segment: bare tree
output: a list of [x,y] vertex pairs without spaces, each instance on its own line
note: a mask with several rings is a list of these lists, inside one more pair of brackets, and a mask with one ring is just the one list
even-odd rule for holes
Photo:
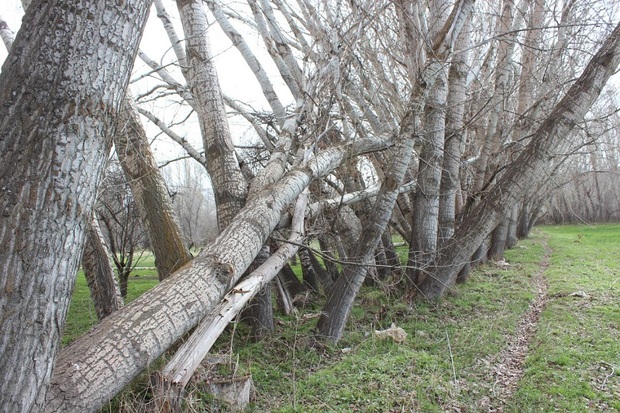
[[187,246],[184,244],[180,230],[167,189],[148,143],[147,137],[131,98],[126,98],[118,120],[119,124],[114,141],[117,155],[121,166],[132,193],[132,199],[136,206],[142,223],[148,234],[151,248],[155,256],[155,262],[160,280],[164,279],[191,260],[192,257]]
[[219,229],[214,225],[209,225],[216,220],[216,206],[212,194],[209,190],[209,177],[205,170],[202,166],[190,159],[185,159],[180,162],[175,162],[173,171],[168,174],[175,176],[169,180],[171,184],[170,189],[172,196],[172,203],[182,231],[186,244],[191,248],[203,247],[217,236]]
[[[430,90],[424,89],[436,87],[435,82],[448,80],[442,74],[447,61],[439,59],[431,58],[423,69],[421,75],[422,81],[412,94],[409,110],[403,120],[393,159],[388,168],[374,207],[375,212],[366,224],[355,251],[355,257],[360,263],[350,266],[345,266],[344,272],[337,282],[324,309],[317,325],[320,333],[337,342],[341,337],[355,298],[364,280],[370,261],[386,227],[398,195],[398,189],[401,184],[412,157],[414,143],[419,139],[420,113],[426,104]],[[433,39],[431,55],[448,58],[458,35],[473,6],[473,2],[463,1],[455,4],[453,11]]]
[[457,272],[462,265],[518,200],[526,193],[530,186],[545,169],[545,164],[554,148],[560,147],[575,125],[581,122],[611,75],[615,72],[620,62],[620,23],[609,36],[592,58],[583,73],[533,135],[530,142],[522,153],[511,165],[487,195],[468,217],[467,221],[460,226],[449,245],[448,252],[440,257],[435,263],[432,274],[420,286],[422,295],[429,299],[436,299],[442,296],[443,292],[454,284]]
[[379,139],[367,139],[324,151],[318,157],[308,161],[290,171],[280,180],[251,198],[235,219],[208,248],[183,268],[178,270],[172,282],[161,283],[142,296],[105,319],[88,334],[76,340],[61,350],[55,368],[51,387],[47,397],[46,411],[81,412],[97,410],[208,313],[237,282],[259,252],[289,205],[312,180],[324,176],[349,157],[386,148],[390,143]]
[[[266,245],[291,252],[278,244],[289,225],[291,206],[306,187],[310,197],[307,230],[331,256],[348,259],[341,274],[335,271],[318,278],[331,294],[318,324],[320,332],[334,341],[342,337],[348,314],[369,270],[390,248],[389,224],[407,239],[421,295],[435,300],[454,284],[458,271],[473,258],[486,258],[487,240],[493,241],[491,251],[500,255],[510,236],[527,234],[552,188],[551,181],[564,173],[583,171],[572,190],[584,193],[580,209],[593,216],[605,216],[607,181],[594,170],[606,168],[607,156],[599,155],[600,130],[587,111],[617,64],[620,40],[617,28],[575,84],[572,80],[607,27],[601,24],[586,34],[583,22],[605,22],[595,2],[562,2],[545,9],[545,3],[507,0],[499,4],[477,4],[479,13],[469,14],[473,1],[395,1],[251,0],[240,2],[178,0],[185,40],[178,38],[160,0],[155,6],[169,38],[175,61],[158,61],[140,53],[149,70],[135,78],[157,81],[139,96],[136,110],[210,172],[214,181],[221,233],[204,251],[134,303],[105,318],[99,326],[61,351],[47,398],[47,411],[94,411],[200,321],[208,338],[192,337],[203,348],[241,305],[230,306],[254,295],[275,272],[246,273]],[[3,343],[20,342],[19,348],[0,355],[4,367],[26,353],[28,370],[42,372],[29,383],[6,372],[0,388],[14,400],[37,400],[39,409],[54,356],[33,363],[40,352],[56,350],[57,338],[78,257],[65,257],[58,265],[45,253],[65,249],[78,256],[90,218],[95,188],[109,144],[136,45],[126,39],[119,45],[102,41],[97,50],[123,60],[106,70],[92,88],[96,55],[74,51],[71,38],[60,46],[48,55],[30,48],[39,26],[58,36],[62,19],[50,14],[61,3],[37,1],[14,45],[20,51],[5,64],[0,84],[6,118],[0,115],[1,151],[17,168],[0,167],[3,218],[0,235],[0,251],[6,295],[2,297]],[[247,65],[266,99],[255,107],[222,94],[206,36],[207,16],[213,17]],[[234,147],[224,103],[256,133],[261,162],[248,162],[248,152]],[[130,12],[112,8],[120,17],[133,19],[122,36],[105,24],[102,29],[114,43],[142,23],[147,3],[130,2]],[[188,119],[198,119],[204,152],[192,146],[189,138],[178,132]],[[180,108],[174,120],[147,103],[162,97]],[[35,291],[34,305],[16,314],[21,294]],[[22,228],[35,237],[32,247],[11,233]],[[6,409],[28,411],[32,402],[13,402]],[[56,58],[70,51],[62,62],[69,71],[55,72]],[[248,33],[262,41],[264,54],[246,39]],[[150,173],[125,172],[134,184]],[[30,271],[49,275],[43,283],[29,278]],[[143,132],[135,153],[148,152]],[[31,349],[33,336],[46,336],[36,351]],[[556,202],[572,208],[568,193]],[[309,268],[321,269],[308,253]],[[55,64],[50,71],[39,63],[45,60]],[[375,153],[395,143],[391,153]],[[72,5],[79,11],[87,3],[83,0]],[[161,180],[155,187],[167,199]],[[99,30],[100,20],[84,26]],[[38,164],[33,159],[47,152],[48,156]],[[230,309],[222,319],[216,315],[221,309]],[[24,337],[15,326],[27,325]],[[189,258],[173,259],[173,267]],[[22,398],[15,389],[29,389]],[[107,74],[118,71],[116,81]],[[466,29],[471,36],[457,36]]]
[[110,162],[104,178],[100,186],[96,208],[96,215],[103,227],[103,234],[109,247],[112,260],[117,270],[119,279],[121,296],[126,299],[129,276],[141,258],[148,243],[148,239],[129,184],[122,170],[116,162]]

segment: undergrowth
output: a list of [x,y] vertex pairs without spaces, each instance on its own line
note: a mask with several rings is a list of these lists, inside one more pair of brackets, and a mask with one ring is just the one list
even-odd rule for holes
[[[235,375],[251,374],[254,382],[253,398],[247,412],[400,412],[489,411],[487,402],[497,391],[493,373],[500,353],[512,338],[518,321],[537,294],[532,280],[539,271],[544,254],[543,243],[547,241],[553,252],[545,276],[549,283],[548,304],[542,315],[514,396],[505,402],[504,411],[516,412],[567,411],[620,411],[620,345],[618,341],[620,284],[618,259],[620,252],[620,226],[578,227],[544,227],[506,253],[506,263],[490,263],[476,269],[467,283],[458,286],[439,304],[420,302],[410,305],[397,293],[386,295],[376,288],[364,287],[356,302],[343,339],[336,346],[316,339],[314,329],[322,304],[321,300],[310,301],[294,315],[278,315],[275,334],[260,342],[252,342],[243,323],[233,323],[219,339],[211,353],[225,355],[231,361],[224,373]],[[151,397],[146,373],[102,411],[138,411]],[[188,385],[185,412],[229,411],[227,405],[213,400],[198,382]],[[389,327],[393,322],[409,334],[404,344],[378,339],[374,331]],[[84,285],[79,284],[72,306],[85,301]],[[132,278],[129,284],[142,285]]]

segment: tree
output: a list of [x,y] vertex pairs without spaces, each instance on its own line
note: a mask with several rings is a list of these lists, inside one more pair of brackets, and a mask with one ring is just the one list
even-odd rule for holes
[[96,217],[93,217],[90,227],[88,231],[81,262],[82,267],[90,292],[98,319],[101,320],[123,306],[123,297],[113,270],[108,247],[105,243]]
[[0,75],[0,151],[2,158],[0,165],[0,257],[2,293],[0,311],[2,337],[0,347],[0,410],[18,412],[39,411],[43,409],[46,391],[60,341],[60,336],[92,211],[96,187],[109,151],[114,130],[114,117],[121,104],[148,11],[149,1],[139,0],[112,5],[94,1],[77,0],[73,1],[36,1],[28,11]]
[[[465,0],[456,4],[452,12],[431,42],[432,49],[429,53],[431,57],[420,73],[421,81],[412,93],[409,110],[403,120],[392,161],[388,168],[373,209],[375,213],[369,219],[357,244],[354,256],[360,262],[355,265],[345,266],[344,273],[338,280],[323,310],[317,325],[320,333],[337,342],[341,337],[355,298],[363,282],[372,256],[385,230],[395,204],[398,191],[413,155],[414,144],[419,138],[420,114],[425,106],[437,104],[433,89],[446,87],[440,83],[447,81],[444,71],[453,46],[473,6],[473,2]],[[434,139],[429,138],[430,145],[435,145]],[[438,108],[432,107],[431,111]],[[443,128],[439,132],[444,133]]]
[[46,411],[81,412],[96,411],[213,309],[234,286],[257,255],[289,205],[312,180],[327,174],[349,157],[386,148],[390,144],[384,140],[370,138],[347,145],[331,148],[287,173],[284,177],[251,198],[233,221],[208,248],[174,275],[128,305],[106,318],[88,333],[61,350],[55,367],[53,380],[46,401]]
[[133,100],[128,97],[125,101],[118,119],[119,125],[114,141],[118,158],[126,179],[130,186],[133,198],[142,222],[148,234],[151,248],[155,256],[155,261],[160,281],[164,279],[191,260],[192,256],[183,241],[180,229],[165,183],[162,178],[149,145],[147,137],[133,104]]
[[175,171],[169,173],[175,177],[166,181],[175,183],[171,185],[172,201],[173,207],[178,218],[185,242],[190,248],[197,248],[202,247],[215,238],[219,232],[217,225],[210,225],[211,222],[216,222],[216,206],[211,192],[205,182],[209,181],[209,176],[204,167],[191,159],[185,159],[181,162],[175,162]]
[[[105,243],[96,217],[93,217],[90,228],[87,232],[86,241],[82,258],[82,265],[83,269],[95,308],[98,318],[101,319],[115,311],[123,305],[121,293],[112,268],[112,264],[109,258],[109,251]],[[4,20],[0,16],[0,34],[8,51],[10,51],[14,39],[14,35]],[[24,0],[22,5],[26,11],[30,3]]]
[[102,232],[106,239],[109,247],[112,260],[117,270],[119,279],[121,296],[126,299],[127,294],[128,280],[131,273],[137,265],[147,245],[147,237],[128,180],[116,161],[112,161],[108,165],[105,176],[99,187],[98,200],[96,207],[96,214],[103,227]]
[[[405,0],[330,2],[320,0],[224,2],[211,0],[204,3],[249,67],[266,100],[256,108],[221,93],[204,33],[208,25],[201,1],[178,0],[187,42],[179,41],[160,1],[155,2],[177,60],[159,63],[140,53],[150,72],[135,78],[158,77],[162,82],[138,97],[137,109],[213,175],[222,232],[204,251],[131,305],[105,318],[99,326],[61,351],[48,395],[48,411],[94,411],[203,319],[209,342],[217,335],[210,327],[216,318],[217,329],[239,309],[237,305],[220,320],[217,313],[240,295],[253,295],[274,273],[253,273],[238,283],[267,244],[276,247],[289,225],[289,209],[307,187],[310,195],[309,235],[334,256],[348,260],[339,276],[335,270],[322,284],[334,284],[318,329],[334,341],[342,336],[348,313],[369,270],[389,247],[388,224],[406,238],[423,282],[416,285],[427,298],[437,299],[455,282],[456,274],[495,230],[496,251],[501,251],[508,233],[526,235],[552,186],[540,178],[564,171],[566,156],[588,136],[571,132],[575,123],[585,119],[584,132],[594,123],[585,113],[618,61],[617,28],[576,84],[570,80],[606,27],[585,34],[580,20],[599,23],[601,15],[588,20],[592,2],[564,2],[546,10],[543,3],[504,1],[495,12],[495,4],[478,4],[480,13],[466,14],[472,0],[420,2]],[[185,104],[181,112],[199,120],[206,154],[192,147],[156,109],[147,110],[145,103],[158,93]],[[266,158],[259,168],[246,168],[232,143],[223,102],[249,123]],[[101,146],[79,165],[82,174],[74,173],[65,186],[71,188],[80,177],[80,195],[95,195],[91,163],[108,148]],[[79,211],[71,200],[70,240],[81,238],[88,222],[80,215],[93,206],[80,197]],[[603,214],[604,180],[592,179],[585,205],[589,214]],[[54,284],[57,294],[47,293],[45,303],[68,299],[68,281]],[[255,53],[244,38],[248,31],[263,41],[265,54]],[[87,83],[61,96],[96,95]],[[64,238],[52,247],[46,244],[36,252],[74,248]],[[32,105],[17,107],[21,123],[31,118]],[[59,237],[65,225],[42,234],[37,223],[38,238]],[[470,45],[457,36],[466,20],[470,27]],[[552,20],[561,23],[540,29],[550,36],[536,35],[538,23]],[[117,98],[112,112],[100,115],[107,123],[120,107]],[[73,192],[58,188],[57,197],[62,203]],[[605,156],[589,156],[586,164],[600,165]],[[2,235],[0,246],[24,242]],[[13,98],[4,82],[0,90],[8,103]],[[55,152],[78,151],[70,141]],[[468,61],[461,47],[482,58]],[[186,81],[182,84],[173,77],[177,66]],[[522,44],[533,50],[551,50],[549,54],[527,53]],[[418,188],[410,200],[403,185]],[[41,254],[19,255],[21,264]],[[18,226],[2,226],[3,234],[12,233]],[[502,227],[497,224],[510,215],[513,223]],[[60,162],[59,178],[71,166]],[[90,123],[75,122],[78,133]],[[376,153],[394,142],[392,152]],[[124,88],[116,87],[114,96],[124,96]],[[581,156],[574,165],[581,167],[587,161]],[[558,105],[560,90],[569,93]],[[469,199],[467,209],[457,206],[464,199]],[[20,291],[36,291],[33,283]],[[19,218],[31,212],[21,207]],[[66,219],[64,210],[53,218]]]
[[468,215],[467,219],[456,232],[447,249],[446,253],[436,260],[431,277],[427,277],[420,287],[422,296],[428,299],[436,300],[442,296],[445,290],[453,285],[458,271],[484,239],[520,198],[526,194],[531,184],[544,171],[549,158],[555,148],[561,147],[564,141],[576,124],[582,122],[586,114],[602,90],[610,76],[614,74],[620,62],[620,25],[619,23],[589,62],[582,74],[535,132],[526,148],[507,170],[476,208]]

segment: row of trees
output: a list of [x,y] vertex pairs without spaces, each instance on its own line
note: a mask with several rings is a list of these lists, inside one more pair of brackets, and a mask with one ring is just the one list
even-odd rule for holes
[[[0,74],[0,154],[0,200],[1,324],[0,343],[0,408],[9,411],[95,411],[194,326],[193,336],[158,376],[162,408],[178,406],[177,397],[198,362],[230,319],[254,296],[251,318],[257,338],[273,329],[270,282],[274,279],[283,309],[290,310],[295,293],[309,287],[327,296],[316,334],[338,342],[360,287],[369,279],[392,285],[406,299],[439,299],[459,280],[465,280],[472,264],[488,256],[497,258],[532,227],[550,194],[576,165],[583,165],[582,152],[589,151],[588,166],[595,171],[615,158],[603,149],[616,149],[613,136],[614,107],[603,105],[589,111],[620,62],[620,27],[613,27],[614,6],[604,1],[507,0],[482,4],[472,0],[392,1],[249,0],[230,4],[214,0],[177,0],[176,5],[155,0],[153,17],[160,20],[172,52],[156,59],[137,49],[152,2],[135,0],[103,5],[91,0],[33,1],[15,38],[4,42],[11,51]],[[107,222],[103,213],[93,218],[97,193],[112,145],[152,249],[161,283],[141,298],[122,308],[98,226]],[[217,211],[203,211],[210,243],[193,259],[181,229],[194,231],[199,225],[180,222],[170,196],[182,182],[166,185],[153,156],[142,121],[149,121],[209,175]],[[216,24],[254,76],[264,98],[262,107],[253,107],[221,90],[209,41],[211,23]],[[80,257],[102,321],[91,332],[59,351],[58,344]],[[247,121],[257,136],[252,150],[235,148],[226,111]],[[196,125],[203,141],[198,145],[178,132],[182,123],[152,109],[163,99],[162,107],[180,106],[179,116]],[[136,56],[148,66],[148,73],[137,75],[133,83],[150,80],[133,98],[126,90]],[[286,264],[300,248],[305,285],[292,278]],[[400,266],[391,239],[398,233],[409,246],[407,265]],[[183,198],[200,212],[200,196]],[[598,199],[602,203],[603,180],[595,178]],[[261,51],[247,39],[261,39]],[[317,253],[326,258],[324,267],[316,258]],[[308,247],[316,239],[320,252]]]

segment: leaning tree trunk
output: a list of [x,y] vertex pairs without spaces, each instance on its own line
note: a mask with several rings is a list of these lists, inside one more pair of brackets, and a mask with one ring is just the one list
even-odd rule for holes
[[583,120],[590,107],[620,63],[620,23],[605,41],[599,50],[592,58],[582,74],[533,135],[530,142],[522,153],[510,166],[481,202],[468,216],[468,220],[461,225],[448,245],[446,253],[437,259],[434,266],[433,277],[427,277],[420,287],[424,297],[434,300],[440,298],[447,288],[451,287],[454,283],[458,270],[496,225],[499,221],[526,192],[540,176],[554,149],[569,137],[574,126]]
[[[337,281],[317,323],[317,328],[322,335],[335,342],[339,341],[342,335],[356,296],[364,281],[368,267],[373,261],[374,252],[387,226],[399,193],[400,186],[413,156],[413,146],[419,135],[419,112],[426,100],[427,91],[421,86],[415,89],[400,131],[396,148],[391,163],[385,170],[385,175],[374,205],[374,213],[365,224],[354,255],[359,262],[359,265],[346,265],[341,276]],[[457,3],[453,12],[433,43],[433,55],[446,57],[450,54],[453,44],[473,5],[473,1],[465,0]],[[432,58],[424,68],[421,75],[425,85],[430,87],[434,83],[433,79],[446,63]]]
[[529,230],[530,208],[529,201],[526,197],[521,203],[521,207],[519,213],[518,221],[517,226],[517,239],[525,239],[529,234]]
[[504,259],[504,253],[506,242],[508,230],[508,217],[503,217],[493,231],[491,235],[491,239],[488,252],[488,258],[493,261],[498,261]]
[[438,244],[440,248],[453,236],[456,225],[457,203],[457,196],[460,189],[460,173],[461,157],[465,140],[465,125],[464,121],[465,105],[467,99],[466,90],[467,75],[469,66],[468,51],[471,34],[470,29],[471,25],[469,18],[457,39],[456,49],[466,51],[455,55],[450,65],[448,82],[449,86],[447,102],[448,109],[446,116],[446,136],[444,145],[443,168],[441,175],[439,202]]
[[[208,24],[203,0],[176,0],[186,40],[188,72],[188,83],[197,108],[198,115],[203,132],[203,143],[207,160],[206,167],[212,179],[217,208],[218,224],[220,231],[230,224],[245,203],[248,194],[246,181],[239,166],[233,145],[223,98],[207,35]],[[264,330],[265,320],[253,324],[257,333]],[[270,309],[263,309],[258,312],[263,316],[271,315]],[[257,301],[257,305],[267,305],[267,300]],[[263,298],[267,291],[258,295]],[[266,325],[274,325],[272,320]],[[263,262],[256,262],[257,266]]]
[[[265,284],[261,290],[257,293],[244,312],[245,321],[252,327],[252,331],[251,336],[254,341],[259,341],[273,332],[275,328],[273,316],[272,294],[270,284]],[[261,250],[250,267],[248,268],[247,272],[250,273],[260,266],[269,258],[270,250],[266,245]]]
[[[417,284],[424,278],[426,267],[432,260],[436,252],[439,230],[440,187],[441,183],[445,137],[446,105],[448,93],[448,75],[450,54],[436,54],[434,50],[429,50],[426,77],[421,77],[425,90],[425,97],[420,106],[424,108],[424,134],[422,138],[422,146],[419,156],[419,160],[416,191],[413,197],[413,208],[414,212],[411,235],[409,240],[408,277],[408,287],[410,291],[414,291]],[[445,15],[447,7],[439,7],[440,0],[430,2],[430,19],[437,19],[436,25],[429,35],[432,40],[440,33],[440,23],[447,21],[451,24]]]
[[492,158],[497,155],[503,138],[503,131],[498,127],[510,94],[510,81],[514,63],[514,53],[517,42],[516,37],[519,32],[523,16],[518,11],[515,19],[515,10],[516,6],[514,1],[503,1],[502,15],[498,17],[496,32],[499,42],[497,56],[497,66],[495,70],[494,85],[494,90],[489,103],[490,112],[480,156],[477,160],[475,181],[473,190],[473,194],[477,196],[483,189],[488,187],[498,165],[493,165]]
[[225,107],[216,70],[213,61],[207,35],[208,24],[202,0],[176,0],[186,40],[188,72],[188,81],[197,111],[203,134],[203,143],[207,162],[206,166],[213,183],[218,215],[218,223],[221,232],[230,223],[246,202],[247,192],[247,185],[238,164],[230,133]]
[[3,291],[0,301],[0,411],[23,412],[44,410],[46,391],[60,341],[60,337],[93,208],[95,193],[110,147],[115,116],[125,92],[150,4],[148,0],[127,1],[122,4],[80,0],[36,1],[28,11],[0,75],[0,168],[0,283]]
[[396,148],[394,159],[389,168],[376,201],[373,206],[374,213],[365,225],[360,238],[352,255],[356,258],[357,264],[353,265],[345,265],[341,275],[335,283],[327,302],[323,308],[317,326],[318,330],[322,335],[335,342],[339,341],[342,335],[355,298],[364,281],[368,268],[374,261],[374,252],[391,216],[398,193],[398,189],[413,154],[413,140],[409,134],[403,134]]
[[506,246],[505,244],[506,249],[511,249],[516,245],[518,240],[517,235],[517,228],[519,208],[518,207],[519,203],[515,204],[510,212],[508,219],[508,227],[506,239]]
[[115,276],[108,249],[104,241],[97,219],[94,216],[89,227],[87,234],[81,263],[98,319],[101,320],[123,306],[123,301],[117,280]]
[[160,281],[164,279],[191,260],[192,257],[182,238],[181,231],[176,218],[169,195],[150,148],[146,134],[131,99],[127,97],[124,102],[118,121],[117,133],[113,136],[117,155],[126,178],[129,183],[141,220],[149,235],[150,244],[155,256],[155,265],[157,269]]
[[357,140],[346,147],[326,149],[314,160],[295,169],[270,187],[255,196],[220,236],[196,258],[173,275],[101,322],[87,334],[79,338],[60,351],[45,408],[47,412],[79,413],[96,411],[205,316],[236,283],[256,256],[290,204],[312,180],[327,174],[349,156],[386,148],[387,142],[374,139]]

